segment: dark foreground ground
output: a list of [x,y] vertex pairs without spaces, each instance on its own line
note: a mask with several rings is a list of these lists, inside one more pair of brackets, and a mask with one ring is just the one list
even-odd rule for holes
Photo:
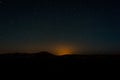
[[118,67],[120,63],[120,54],[116,54],[112,55],[114,54],[104,55],[106,54],[98,55],[73,55],[57,56],[53,55],[46,52],[40,52],[42,53],[30,54],[18,54],[20,53],[12,54],[8,54],[0,55],[0,66],[8,65],[6,66],[8,67],[13,66],[17,68],[18,67],[30,67],[34,66],[34,68],[38,68],[44,70],[49,70],[53,71],[53,70],[55,71],[60,70],[58,71],[69,69],[67,70],[71,69],[69,70],[73,69],[77,69],[75,70],[81,69],[86,67],[87,68],[94,67],[92,66],[97,67],[105,67],[107,66],[108,68],[112,66],[116,66]]
[[39,64],[43,63],[43,64],[45,63],[46,64],[50,63],[48,64],[59,64],[57,63],[66,65],[71,64],[71,65],[74,64],[78,64],[93,63],[98,63],[96,64],[101,63],[110,63],[108,64],[118,63],[119,65],[120,61],[120,54],[98,54],[82,55],[76,55],[78,54],[74,55],[71,55],[57,56],[50,54],[52,53],[44,52],[39,52],[41,53],[36,53],[30,54],[22,53],[6,54],[1,54],[0,57],[0,63],[9,64],[13,64],[11,63],[16,64]]

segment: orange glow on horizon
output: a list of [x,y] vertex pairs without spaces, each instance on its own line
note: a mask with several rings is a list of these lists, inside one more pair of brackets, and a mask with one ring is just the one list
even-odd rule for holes
[[74,50],[73,47],[67,46],[58,46],[54,48],[56,49],[52,52],[56,53],[54,54],[59,56],[66,55],[73,54]]

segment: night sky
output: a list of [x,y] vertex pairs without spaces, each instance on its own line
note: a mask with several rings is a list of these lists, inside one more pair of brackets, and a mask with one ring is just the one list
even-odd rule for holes
[[61,46],[66,48],[70,48],[69,47],[75,51],[89,51],[87,50],[96,51],[119,51],[120,49],[120,2],[119,2],[115,0],[111,1],[111,0],[107,1],[103,0],[1,0],[0,3],[0,52],[28,52],[46,50],[51,50],[58,49],[57,47]]

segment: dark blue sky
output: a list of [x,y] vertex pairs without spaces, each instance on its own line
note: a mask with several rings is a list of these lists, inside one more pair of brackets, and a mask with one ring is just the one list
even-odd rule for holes
[[47,49],[52,49],[50,48],[55,46],[54,45],[64,44],[68,44],[72,46],[77,47],[78,50],[82,48],[84,48],[84,50],[100,50],[104,51],[105,50],[109,51],[113,50],[117,51],[120,47],[120,7],[119,2],[115,0],[111,1],[99,0],[51,0],[1,0],[0,3],[0,50],[1,52],[22,51],[31,51],[32,49],[37,50],[42,50],[44,47],[47,51]]

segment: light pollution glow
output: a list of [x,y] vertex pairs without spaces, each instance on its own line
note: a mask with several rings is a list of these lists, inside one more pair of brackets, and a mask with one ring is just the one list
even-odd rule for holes
[[[58,43],[53,45],[47,46],[48,45],[44,46],[46,45],[43,46],[42,44],[42,48],[40,45],[31,45],[27,46],[29,45],[22,47],[22,49],[14,50],[11,51],[10,49],[8,52],[14,52],[25,53],[29,53],[29,54],[43,51],[47,51],[54,54],[55,55],[59,56],[73,54],[78,50],[79,50],[81,49],[76,49],[78,48],[74,45],[69,43],[70,44],[66,43],[60,43],[58,45]],[[82,52],[82,47],[81,50]]]
[[70,45],[64,45],[66,44],[63,45],[64,44],[58,45],[57,45],[52,48],[53,50],[50,51],[54,53],[53,54],[60,56],[65,55],[73,54],[76,50],[76,48]]

